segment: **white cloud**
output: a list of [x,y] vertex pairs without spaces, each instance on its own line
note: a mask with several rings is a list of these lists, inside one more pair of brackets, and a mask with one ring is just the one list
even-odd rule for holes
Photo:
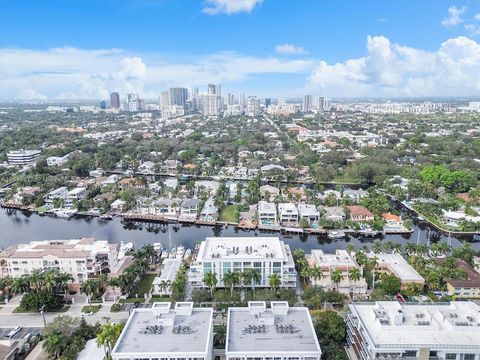
[[275,47],[276,52],[283,54],[305,54],[307,53],[303,47],[285,43],[284,44],[280,44]]
[[448,8],[448,17],[443,20],[442,19],[441,25],[447,27],[452,26],[456,26],[462,22],[461,15],[465,14],[466,8],[465,6],[458,8],[454,5]]
[[159,94],[161,90],[169,86],[182,86],[203,85],[210,82],[232,83],[244,81],[255,75],[269,73],[308,74],[313,68],[315,62],[311,60],[286,60],[273,57],[261,57],[249,56],[233,52],[223,52],[206,56],[178,58],[167,58],[159,54],[145,54],[134,56],[122,50],[85,50],[73,48],[59,48],[47,50],[10,49],[0,49],[0,84],[0,98],[9,99],[17,97],[26,98],[24,89],[36,91],[51,99],[105,99],[110,91],[117,91],[123,94],[131,92],[146,95]]
[[37,91],[30,89],[21,89],[18,94],[17,99],[20,100],[46,100],[47,98],[48,97],[44,95],[37,92]]
[[480,20],[480,13],[479,13],[475,15],[474,18],[474,19],[479,20]]
[[347,60],[336,64],[328,64],[324,61],[320,61],[309,77],[308,81],[307,90],[331,96],[444,96],[477,95],[480,91],[480,44],[473,40],[466,37],[457,37],[443,42],[437,51],[429,52],[422,50],[391,43],[389,39],[382,36],[367,37],[366,55],[360,58]]
[[250,13],[256,6],[261,4],[264,0],[205,0],[206,6],[201,11],[205,13],[211,15],[215,15],[221,13],[225,13],[229,15],[242,12]]
[[464,26],[467,31],[469,32],[470,36],[475,36],[480,35],[480,25],[472,24],[465,24]]

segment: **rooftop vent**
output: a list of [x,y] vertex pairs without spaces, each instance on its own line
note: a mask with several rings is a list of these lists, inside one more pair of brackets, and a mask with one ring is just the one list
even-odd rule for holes
[[139,330],[139,333],[142,334],[149,335],[162,334],[164,331],[164,327],[161,325],[150,325],[143,329]]
[[299,332],[300,330],[296,327],[290,324],[291,325],[275,325],[275,326],[277,333],[282,333],[291,334]]
[[262,333],[266,333],[266,327],[263,323],[262,325],[248,325],[248,327],[246,327],[241,331],[245,334],[253,334]]
[[183,326],[179,325],[172,328],[172,333],[175,334],[191,334],[195,332],[197,331],[189,326]]

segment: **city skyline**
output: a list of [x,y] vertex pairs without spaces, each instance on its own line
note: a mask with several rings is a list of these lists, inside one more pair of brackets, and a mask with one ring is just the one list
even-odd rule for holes
[[395,97],[474,96],[480,92],[480,4],[469,1],[406,1],[398,4],[375,1],[359,4],[352,1],[337,3],[303,1],[243,0],[193,0],[184,2],[143,0],[112,2],[106,0],[97,2],[87,1],[74,3],[61,1],[39,4],[32,1],[16,2],[4,1],[0,29],[3,34],[0,52],[0,100],[67,100],[108,99],[110,92],[135,93],[146,99],[158,98],[163,90],[173,87],[202,87],[209,83],[222,83],[226,93],[243,93],[260,97],[300,97],[306,94],[330,97]]

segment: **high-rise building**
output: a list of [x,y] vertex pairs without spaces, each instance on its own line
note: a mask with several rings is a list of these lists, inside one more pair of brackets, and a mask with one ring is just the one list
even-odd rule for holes
[[104,100],[102,100],[99,105],[102,110],[108,109],[107,108],[107,102]]
[[177,87],[179,88],[170,88],[169,91],[170,101],[170,105],[180,106],[184,108],[185,108],[186,104],[186,100],[188,99],[188,90],[189,89]]
[[219,85],[212,84],[208,84],[208,94],[214,94],[218,96],[221,96],[221,85],[217,84]]
[[135,94],[127,94],[127,110],[130,111],[138,111],[137,95]]
[[160,110],[163,111],[167,111],[170,105],[170,95],[169,91],[164,91],[161,93],[160,100]]
[[313,107],[312,95],[306,94],[308,95],[304,95],[303,102],[302,111],[305,112],[311,112]]
[[265,108],[268,108],[271,104],[272,103],[271,98],[265,98],[265,103],[264,101],[265,105]]
[[326,111],[330,111],[331,107],[331,103],[330,100],[324,97],[318,97],[316,100],[315,107],[317,111],[322,111],[320,112]]
[[215,94],[204,94],[198,96],[198,109],[203,115],[208,116],[215,116],[219,115],[220,111],[220,104],[219,97]]
[[255,117],[253,116],[258,116],[262,113],[261,112],[260,100],[258,99],[254,96],[251,96],[247,98],[245,113],[246,116]]
[[145,103],[144,99],[138,98],[137,101],[137,111],[145,111]]
[[245,94],[241,93],[243,94],[240,94],[239,100],[239,104],[241,113],[244,113],[245,111],[246,102],[245,99]]
[[229,106],[234,105],[235,101],[234,95],[230,93],[228,93],[227,98],[227,105]]
[[120,96],[118,92],[112,92],[110,95],[110,107],[113,109],[119,109],[120,107]]

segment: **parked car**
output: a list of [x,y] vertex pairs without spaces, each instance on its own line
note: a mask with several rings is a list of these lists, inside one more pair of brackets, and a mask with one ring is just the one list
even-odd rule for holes
[[6,336],[8,339],[14,338],[12,337],[15,336],[22,328],[21,326],[17,326],[9,332]]

